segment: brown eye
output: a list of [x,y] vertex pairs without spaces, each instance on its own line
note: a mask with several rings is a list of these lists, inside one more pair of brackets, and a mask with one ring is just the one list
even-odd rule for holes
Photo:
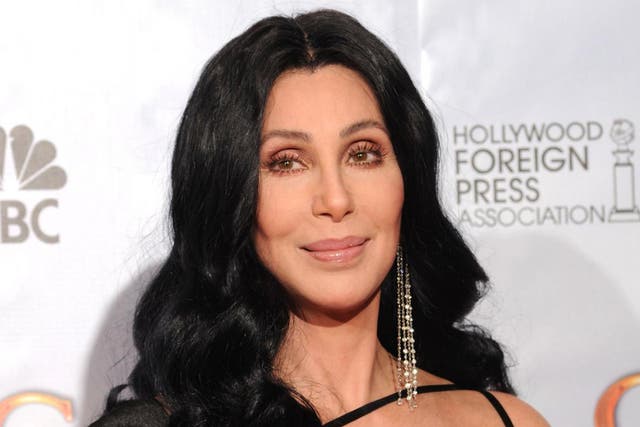
[[297,155],[287,153],[283,154],[279,154],[271,158],[271,160],[265,165],[271,172],[283,174],[290,173],[298,172],[304,169],[304,165],[302,163],[299,159]]
[[291,169],[293,165],[293,161],[289,159],[285,159],[277,163],[278,168],[281,169]]
[[359,152],[355,154],[354,159],[357,161],[363,161],[367,160],[367,157],[368,153],[364,152]]
[[353,148],[349,151],[350,163],[357,165],[368,166],[377,164],[381,162],[383,156],[381,151],[378,145],[370,142],[364,142],[359,144]]

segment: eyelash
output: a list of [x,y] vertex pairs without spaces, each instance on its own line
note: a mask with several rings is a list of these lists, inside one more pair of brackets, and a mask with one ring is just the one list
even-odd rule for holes
[[[349,148],[348,153],[350,158],[361,153],[367,154],[372,153],[377,157],[373,160],[369,161],[356,161],[350,164],[353,165],[366,168],[377,166],[382,163],[385,155],[379,145],[368,141],[362,141],[355,146]],[[274,155],[265,165],[269,170],[270,172],[281,175],[295,173],[302,171],[304,169],[277,169],[278,165],[286,161],[300,161],[300,156],[286,152]]]
[[371,153],[377,157],[371,161],[362,161],[354,162],[358,165],[366,166],[373,166],[381,164],[383,160],[384,155],[380,146],[371,142],[367,141],[362,141],[355,146],[350,148],[348,152],[351,157],[357,155],[355,154],[364,153],[366,154]]

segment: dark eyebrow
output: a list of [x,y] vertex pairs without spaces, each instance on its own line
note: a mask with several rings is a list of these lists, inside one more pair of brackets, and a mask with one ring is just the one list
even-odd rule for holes
[[301,140],[305,142],[311,142],[311,137],[308,133],[300,131],[288,130],[282,130],[276,129],[278,130],[273,130],[268,132],[262,136],[261,141],[263,143],[270,138],[275,137],[281,137],[287,139],[297,139]]
[[388,135],[388,132],[385,126],[381,123],[375,120],[363,120],[350,125],[345,128],[340,132],[340,136],[344,138],[356,132],[367,128],[371,128],[371,127],[380,129]]
[[[270,138],[275,137],[279,137],[287,139],[297,139],[306,142],[310,142],[312,138],[310,134],[302,131],[277,129],[268,132],[262,136],[261,141],[263,143]],[[356,122],[346,127],[340,131],[340,137],[344,138],[361,130],[372,127],[380,129],[388,135],[388,131],[384,125],[378,121],[369,119]]]

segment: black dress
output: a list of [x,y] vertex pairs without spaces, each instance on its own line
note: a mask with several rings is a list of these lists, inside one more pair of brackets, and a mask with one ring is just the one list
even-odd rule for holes
[[[110,412],[88,427],[168,427],[169,418],[162,406],[156,401],[131,400],[121,402]],[[494,408],[503,422],[505,427],[513,427],[513,424],[503,407],[493,395],[486,391],[462,387],[451,384],[433,385],[420,386],[417,390],[418,394],[462,390],[476,391],[482,394]],[[340,427],[348,424],[379,408],[397,400],[398,394],[394,393],[366,404],[335,419],[326,423],[322,427]]]
[[169,417],[166,413],[161,405],[155,400],[126,400],[120,402],[107,413],[103,415],[100,419],[89,425],[89,427],[167,427],[169,423]]

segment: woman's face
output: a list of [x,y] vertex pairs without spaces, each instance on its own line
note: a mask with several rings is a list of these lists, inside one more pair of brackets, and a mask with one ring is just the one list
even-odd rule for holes
[[330,65],[313,71],[301,70],[286,72],[277,79],[268,97],[261,136],[259,190],[255,246],[260,259],[285,288],[300,309],[347,314],[364,307],[376,293],[393,262],[399,238],[403,200],[403,179],[376,98],[364,80],[355,72],[345,67]]

